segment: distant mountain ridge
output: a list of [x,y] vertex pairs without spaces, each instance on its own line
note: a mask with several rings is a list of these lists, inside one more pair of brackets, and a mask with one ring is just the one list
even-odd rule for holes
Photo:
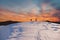
[[[0,26],[3,25],[8,25],[16,23],[20,23],[22,22],[14,21],[6,21],[4,22],[0,22]],[[45,22],[53,23],[60,24],[60,22],[53,22],[47,21]]]
[[6,21],[4,22],[0,22],[0,25],[8,25],[16,23],[20,23],[16,21]]

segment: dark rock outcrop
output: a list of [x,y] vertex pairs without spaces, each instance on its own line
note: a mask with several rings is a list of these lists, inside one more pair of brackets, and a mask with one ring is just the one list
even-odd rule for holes
[[53,23],[60,24],[60,22],[56,22],[46,21],[47,22]]
[[20,23],[16,21],[6,21],[4,22],[0,22],[0,25],[8,25],[16,23]]

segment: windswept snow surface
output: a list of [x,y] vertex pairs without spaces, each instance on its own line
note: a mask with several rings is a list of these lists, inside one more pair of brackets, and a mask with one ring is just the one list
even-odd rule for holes
[[5,26],[0,26],[0,40],[60,40],[60,24],[53,23],[45,22],[25,22],[23,23],[17,23]]

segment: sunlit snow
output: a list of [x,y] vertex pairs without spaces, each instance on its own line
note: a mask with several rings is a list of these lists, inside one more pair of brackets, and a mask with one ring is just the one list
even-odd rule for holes
[[5,26],[0,26],[0,39],[3,40],[60,40],[60,24],[53,23],[45,22],[26,22],[22,23],[17,23]]

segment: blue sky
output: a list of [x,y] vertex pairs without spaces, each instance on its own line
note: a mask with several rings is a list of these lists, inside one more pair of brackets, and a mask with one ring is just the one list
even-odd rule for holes
[[60,7],[60,0],[56,1],[58,0],[48,0],[50,1],[46,0],[0,0],[0,7],[2,7],[13,11],[13,10],[17,12],[21,10],[21,9],[26,10],[28,10],[34,7],[39,7],[40,9],[40,5],[42,2],[46,2],[46,3],[50,2],[51,3],[53,7],[58,8],[59,7],[60,9],[59,5]]

